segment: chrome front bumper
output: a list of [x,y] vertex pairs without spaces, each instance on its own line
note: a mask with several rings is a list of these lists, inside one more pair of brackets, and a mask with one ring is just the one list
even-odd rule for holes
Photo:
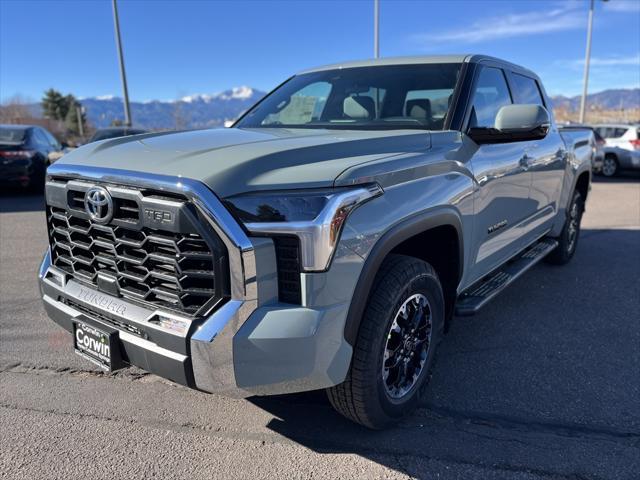
[[[353,348],[343,339],[344,324],[349,306],[349,302],[313,308],[271,302],[230,300],[207,318],[182,333],[162,329],[154,321],[159,315],[166,316],[166,311],[152,311],[83,286],[50,264],[51,252],[47,251],[39,272],[40,287],[45,309],[50,318],[68,331],[73,332],[73,321],[91,325],[109,333],[117,331],[121,356],[125,362],[183,385],[205,391],[240,398],[256,394],[278,394],[325,388],[342,382],[347,375]],[[257,263],[269,266],[273,247],[269,239],[255,247]],[[257,282],[265,285],[274,282],[275,278],[260,275]],[[175,316],[177,320],[188,320]]]
[[[273,394],[322,388],[342,382],[347,375],[353,349],[344,339],[344,326],[349,305],[346,297],[339,302],[310,302],[321,306],[309,307],[278,303],[277,270],[274,244],[270,238],[248,237],[217,198],[205,185],[193,180],[113,170],[55,164],[49,168],[48,174],[67,178],[178,192],[188,198],[201,212],[225,244],[229,255],[230,299],[206,318],[194,318],[141,306],[82,285],[51,264],[51,252],[46,253],[39,271],[40,288],[46,311],[54,321],[69,331],[73,331],[73,321],[82,321],[108,332],[117,332],[124,361],[181,384],[204,391],[238,397],[254,394]],[[327,273],[308,275],[307,285],[347,282],[347,287],[339,290],[348,293],[355,281],[341,272],[353,272],[353,262],[360,264],[362,259],[351,252],[343,259],[339,254],[333,263],[340,266]],[[179,331],[165,329],[157,319],[168,316],[187,327]],[[322,297],[315,293],[307,299]]]

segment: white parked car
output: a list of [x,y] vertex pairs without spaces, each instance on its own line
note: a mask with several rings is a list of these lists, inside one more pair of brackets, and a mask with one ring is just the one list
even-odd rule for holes
[[602,174],[609,177],[616,175],[620,170],[640,170],[640,124],[624,125],[626,124],[601,124],[597,125],[593,125],[593,129],[605,139],[605,157],[602,168]]

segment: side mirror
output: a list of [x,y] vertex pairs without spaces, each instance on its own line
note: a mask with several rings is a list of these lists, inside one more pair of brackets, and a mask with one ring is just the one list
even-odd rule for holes
[[501,107],[496,116],[494,128],[474,127],[469,129],[468,134],[473,140],[480,144],[485,143],[503,143],[519,141],[536,140],[545,138],[549,131],[551,122],[548,111],[543,106],[532,104],[520,104],[516,105],[509,105]]

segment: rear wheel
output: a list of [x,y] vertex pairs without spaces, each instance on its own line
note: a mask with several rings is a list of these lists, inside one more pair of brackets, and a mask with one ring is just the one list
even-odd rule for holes
[[618,164],[617,159],[614,155],[607,154],[604,159],[601,173],[606,177],[612,177],[616,175],[619,168]]
[[572,201],[568,209],[566,221],[561,234],[558,239],[559,243],[558,247],[545,258],[550,263],[560,265],[566,264],[573,256],[576,250],[579,237],[581,220],[584,210],[584,201],[580,193],[576,191],[573,196]]
[[416,258],[399,255],[390,255],[384,262],[373,286],[354,348],[351,367],[344,383],[327,390],[330,402],[338,412],[353,421],[374,429],[383,428],[398,421],[416,407],[427,385],[437,346],[441,338],[444,321],[444,302],[441,284],[435,271],[429,264]]

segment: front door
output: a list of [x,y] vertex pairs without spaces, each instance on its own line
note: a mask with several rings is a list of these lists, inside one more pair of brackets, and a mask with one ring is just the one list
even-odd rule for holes
[[[477,184],[474,201],[474,237],[471,253],[474,259],[470,280],[471,284],[516,254],[530,242],[525,226],[536,211],[535,203],[530,199],[531,175],[527,164],[528,158],[524,146],[527,142],[476,145],[472,140],[468,139],[476,149],[471,161],[471,165]],[[498,68],[483,66],[474,88],[470,127],[493,127],[498,110],[503,106],[513,103],[504,72]]]

